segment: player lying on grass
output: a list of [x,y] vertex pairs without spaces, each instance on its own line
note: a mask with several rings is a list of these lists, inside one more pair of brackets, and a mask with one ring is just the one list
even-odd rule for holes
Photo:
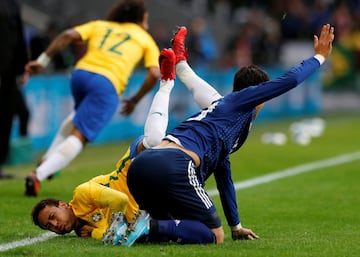
[[314,36],[314,45],[315,55],[303,61],[279,78],[270,81],[266,72],[254,65],[242,68],[234,75],[233,92],[221,98],[180,124],[167,135],[158,146],[144,150],[133,160],[128,170],[127,183],[131,192],[141,209],[148,211],[153,219],[185,219],[199,221],[206,225],[215,234],[217,243],[222,243],[224,239],[224,231],[217,210],[204,188],[204,183],[210,176],[214,175],[224,211],[228,224],[231,228],[233,240],[242,238],[253,239],[257,237],[253,232],[242,228],[238,211],[235,188],[232,180],[230,160],[230,154],[240,148],[244,143],[249,133],[252,124],[265,102],[282,94],[296,87],[319,68],[331,52],[334,38],[334,28],[327,24],[322,27],[319,37]]
[[[185,57],[178,58],[171,50],[162,50],[163,61],[160,56],[162,78],[159,89],[154,97],[145,126],[144,135],[133,142],[125,154],[118,162],[114,171],[106,175],[98,176],[87,182],[80,185],[75,189],[73,197],[69,204],[59,200],[50,198],[44,199],[37,203],[33,209],[32,216],[34,223],[40,227],[62,235],[74,230],[78,236],[103,239],[104,243],[118,244],[120,239],[124,245],[130,246],[135,240],[144,227],[140,227],[140,231],[135,228],[128,239],[122,235],[111,235],[111,215],[115,213],[115,230],[126,232],[126,223],[122,222],[124,217],[116,212],[125,212],[126,220],[132,221],[139,209],[137,204],[129,192],[126,182],[127,170],[132,158],[139,152],[146,148],[159,144],[164,136],[167,128],[169,96],[174,83],[175,76],[174,63]],[[144,240],[148,242],[162,242],[199,243],[215,243],[215,238],[210,229],[198,221],[184,220],[180,221],[168,220],[150,220],[150,234]],[[187,65],[187,69],[178,70],[179,76],[193,94],[196,102],[202,108],[221,97],[217,91],[200,78]],[[139,215],[134,224],[142,224],[150,218],[145,215]]]

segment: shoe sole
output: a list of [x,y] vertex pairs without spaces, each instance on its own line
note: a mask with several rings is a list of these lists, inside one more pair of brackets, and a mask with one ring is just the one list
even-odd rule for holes
[[124,217],[122,213],[115,213],[113,217],[110,225],[108,229],[104,234],[102,241],[104,245],[116,245],[121,244],[122,240],[125,239],[125,235],[127,230],[127,225],[125,221],[124,222]]
[[[134,244],[137,239],[142,236],[147,227],[147,224],[145,223],[149,222],[149,214],[146,214],[135,226],[135,227],[134,231],[131,232],[128,237],[122,244],[124,246],[129,247],[133,244]],[[133,237],[130,237],[131,236]]]
[[34,179],[30,177],[26,177],[25,184],[26,189],[25,194],[27,196],[37,196],[37,193],[35,191],[35,184]]

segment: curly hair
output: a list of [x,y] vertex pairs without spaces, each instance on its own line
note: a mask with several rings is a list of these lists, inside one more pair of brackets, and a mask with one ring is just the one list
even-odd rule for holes
[[31,213],[32,219],[34,224],[42,228],[39,223],[39,213],[47,206],[53,206],[58,207],[59,205],[60,200],[52,198],[45,198],[38,202],[34,207]]
[[147,11],[144,0],[122,0],[117,2],[116,2],[112,8],[109,11],[106,17],[106,20],[111,21],[122,23],[129,22],[134,23],[138,23],[143,21],[144,16]]
[[255,86],[263,82],[269,81],[269,75],[259,67],[255,65],[248,65],[250,66],[243,67],[235,74],[233,84],[233,92],[242,90],[243,89],[250,86]]

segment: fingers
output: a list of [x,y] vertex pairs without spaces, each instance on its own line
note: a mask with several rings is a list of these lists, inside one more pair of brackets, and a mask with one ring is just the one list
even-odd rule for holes
[[334,27],[330,26],[330,24],[327,24],[323,25],[320,35],[320,38],[325,40],[329,40],[329,42],[332,42],[334,38]]
[[318,47],[319,39],[315,34],[314,37],[314,45],[316,49]]
[[250,233],[248,236],[248,238],[252,240],[257,239],[260,237],[258,236],[253,232],[251,230]]
[[251,230],[249,228],[246,232],[246,235],[247,239],[252,240],[260,238]]
[[330,42],[331,44],[334,39],[334,27],[331,27],[330,30]]
[[259,238],[251,229],[247,229],[243,228],[234,233],[233,231],[233,239],[236,240],[254,240]]

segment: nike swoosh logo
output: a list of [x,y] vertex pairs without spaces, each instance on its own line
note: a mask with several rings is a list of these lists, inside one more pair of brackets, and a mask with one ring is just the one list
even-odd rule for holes
[[158,115],[162,116],[164,115],[160,112],[154,112],[152,113],[151,114],[151,115],[156,114],[160,114]]

